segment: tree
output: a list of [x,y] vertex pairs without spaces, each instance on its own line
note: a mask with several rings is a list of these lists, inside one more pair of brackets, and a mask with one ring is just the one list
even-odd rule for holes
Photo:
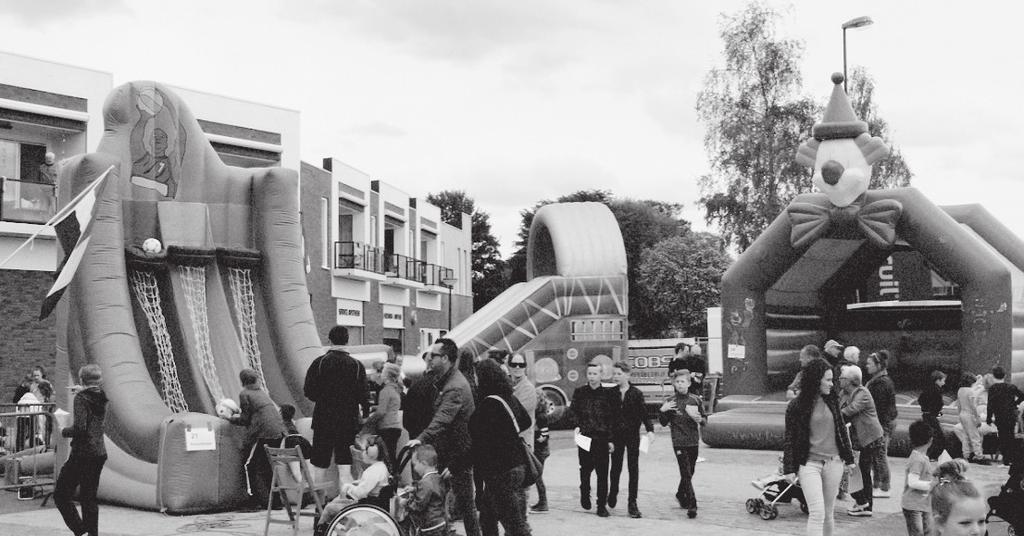
[[711,234],[691,232],[681,236],[671,237],[659,242],[643,253],[635,286],[648,295],[658,297],[650,305],[650,315],[658,319],[658,324],[664,326],[660,331],[646,336],[665,336],[668,329],[679,330],[689,336],[707,333],[706,309],[719,304],[721,278],[731,261],[720,238]]
[[710,71],[697,100],[697,115],[706,126],[704,143],[709,155],[711,171],[700,180],[706,222],[719,224],[727,244],[733,244],[741,251],[748,247],[796,194],[809,191],[812,187],[810,173],[793,159],[798,147],[813,125],[819,106],[811,99],[800,95],[802,81],[798,66],[804,47],[800,41],[775,37],[775,24],[780,15],[762,3],[752,3],[738,14],[724,17],[720,35],[724,43],[725,67]]
[[913,174],[904,160],[900,151],[890,140],[887,122],[879,116],[876,104],[873,100],[875,85],[874,80],[863,67],[858,66],[854,70],[848,81],[849,96],[856,116],[868,124],[869,135],[881,137],[890,147],[890,155],[874,163],[869,188],[877,189],[909,186],[912,178]]
[[506,288],[504,274],[505,264],[500,255],[498,241],[492,232],[488,213],[476,209],[474,200],[466,195],[464,191],[443,191],[436,194],[428,194],[427,201],[440,208],[442,220],[449,225],[461,228],[461,214],[466,213],[471,214],[471,234],[472,246],[471,257],[472,285],[474,310],[481,308]]

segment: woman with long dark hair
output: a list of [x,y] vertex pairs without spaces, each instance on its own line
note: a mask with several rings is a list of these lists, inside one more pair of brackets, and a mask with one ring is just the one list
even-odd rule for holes
[[532,418],[513,395],[511,384],[498,363],[490,359],[485,359],[476,363],[477,387],[479,402],[469,422],[474,470],[483,482],[479,507],[481,529],[484,536],[498,536],[498,522],[504,527],[506,536],[529,536],[531,531],[526,518],[526,491],[523,486],[526,461],[518,431],[528,428],[532,423]]
[[800,392],[787,406],[785,421],[785,440],[783,460],[784,473],[791,480],[798,476],[809,512],[806,534],[810,536],[831,536],[834,531],[834,506],[845,464],[847,471],[852,471],[854,461],[849,434],[839,408],[838,398],[833,388],[833,371],[831,365],[819,358],[811,360],[801,369]]

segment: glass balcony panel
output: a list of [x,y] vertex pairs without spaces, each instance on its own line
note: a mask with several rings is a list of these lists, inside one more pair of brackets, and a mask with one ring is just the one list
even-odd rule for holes
[[0,218],[4,221],[28,223],[46,223],[56,213],[56,202],[55,187],[51,184],[33,182],[3,177],[2,187],[2,205],[0,205]]

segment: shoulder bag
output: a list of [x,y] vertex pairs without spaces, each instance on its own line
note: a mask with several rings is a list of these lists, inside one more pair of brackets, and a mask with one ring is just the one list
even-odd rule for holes
[[516,433],[519,448],[523,454],[525,462],[525,472],[522,484],[524,488],[534,485],[541,476],[543,471],[543,465],[519,434],[520,430],[517,419],[507,402],[499,396],[495,395],[491,395],[487,398],[493,398],[499,401],[505,408],[511,420]]

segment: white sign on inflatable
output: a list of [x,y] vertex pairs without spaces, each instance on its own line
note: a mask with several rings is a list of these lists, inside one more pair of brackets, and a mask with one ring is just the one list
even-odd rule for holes
[[201,451],[216,450],[215,437],[214,430],[210,427],[201,428],[188,426],[185,432],[186,451]]

